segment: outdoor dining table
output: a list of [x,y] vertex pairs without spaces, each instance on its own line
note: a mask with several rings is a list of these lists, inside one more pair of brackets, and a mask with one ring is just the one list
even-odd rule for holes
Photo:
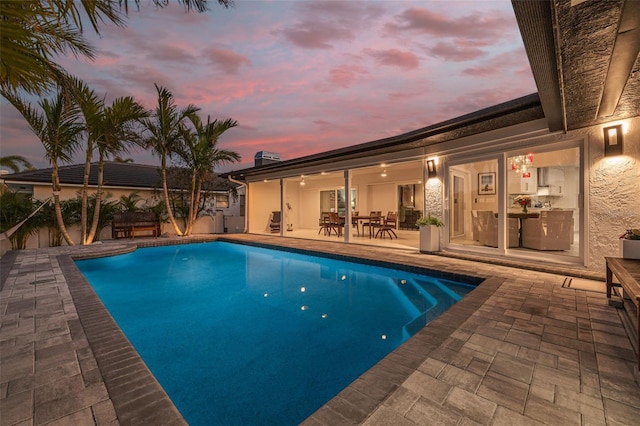
[[[370,220],[373,218],[382,218],[379,216],[363,215],[359,215],[357,216],[352,216],[352,220],[356,220],[358,229],[357,228],[358,235],[359,233],[359,228],[361,221]],[[369,238],[372,238],[372,226],[369,226]],[[364,226],[363,228],[363,237],[364,235]]]

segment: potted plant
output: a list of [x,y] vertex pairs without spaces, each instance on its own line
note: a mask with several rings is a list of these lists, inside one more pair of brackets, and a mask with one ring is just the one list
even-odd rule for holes
[[427,215],[420,218],[416,221],[416,225],[420,228],[420,252],[430,252],[439,251],[440,247],[440,241],[438,228],[444,226],[443,222],[429,213]]
[[633,259],[640,259],[640,229],[628,229],[625,233],[620,236],[621,254],[622,258]]

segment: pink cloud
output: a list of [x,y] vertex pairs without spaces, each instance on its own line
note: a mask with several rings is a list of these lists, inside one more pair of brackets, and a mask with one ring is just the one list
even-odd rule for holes
[[197,59],[184,48],[176,46],[169,45],[165,45],[161,49],[157,49],[153,50],[149,53],[148,58],[152,60],[167,61],[169,62],[194,63]]
[[428,49],[428,52],[434,56],[441,58],[447,61],[453,61],[457,62],[468,61],[475,59],[483,55],[485,53],[478,48],[468,47],[456,43],[442,42],[438,42],[436,45]]
[[496,11],[489,13],[472,12],[471,14],[458,18],[451,17],[446,15],[437,13],[425,8],[410,8],[394,18],[396,22],[387,24],[385,28],[393,33],[412,32],[427,34],[438,37],[459,37],[477,39],[500,39],[507,33],[517,29],[513,18],[501,11]]
[[247,66],[251,65],[251,61],[246,57],[236,53],[228,49],[217,47],[212,47],[203,50],[204,56],[208,58],[213,65],[222,71],[228,74],[237,74],[241,66],[245,65]]
[[299,47],[314,49],[330,49],[335,42],[355,40],[358,29],[366,26],[369,21],[382,14],[383,8],[374,4],[363,2],[338,2],[306,1],[296,5],[296,17],[299,21],[289,27],[279,31],[289,42]]
[[368,74],[368,71],[363,67],[355,65],[343,65],[329,70],[329,76],[328,78],[331,85],[346,88],[351,86],[357,80],[359,75]]
[[407,70],[414,69],[419,66],[419,59],[415,54],[409,51],[403,51],[394,48],[381,51],[366,49],[365,52],[375,59],[380,65],[385,65],[398,67]]

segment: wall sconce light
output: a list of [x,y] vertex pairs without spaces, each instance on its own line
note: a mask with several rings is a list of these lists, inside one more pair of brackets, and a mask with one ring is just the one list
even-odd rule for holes
[[381,177],[387,177],[386,169],[381,173]]
[[618,125],[604,128],[604,156],[611,156],[622,155],[623,151],[623,136],[622,125],[620,124]]
[[299,184],[301,185],[299,186],[304,186],[306,184],[305,181],[304,177],[302,178],[301,179],[301,180]]
[[427,170],[428,178],[433,178],[437,177],[437,174],[435,160],[431,159],[432,160],[427,160]]

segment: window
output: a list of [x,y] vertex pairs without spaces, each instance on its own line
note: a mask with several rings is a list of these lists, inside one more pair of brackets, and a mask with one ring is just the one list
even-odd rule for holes
[[216,194],[216,208],[228,208],[229,206],[229,196],[225,194],[224,195],[220,194]]

